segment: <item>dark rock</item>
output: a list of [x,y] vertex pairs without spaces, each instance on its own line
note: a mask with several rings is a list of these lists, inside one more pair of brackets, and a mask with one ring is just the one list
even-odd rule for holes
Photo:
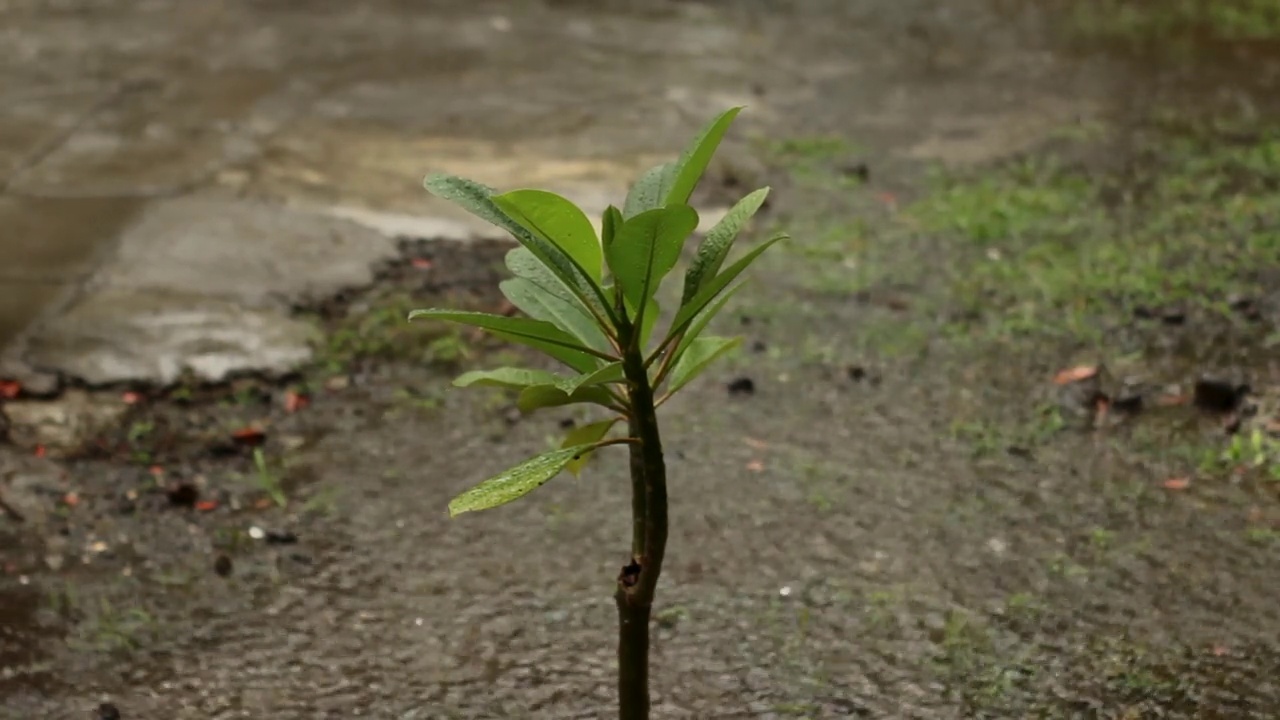
[[121,720],[122,716],[119,710],[113,705],[109,703],[101,703],[97,709],[96,716],[97,720]]
[[767,349],[767,344],[763,341],[757,340],[752,343],[751,348],[752,352],[757,353],[764,353]]
[[298,536],[291,531],[285,530],[268,530],[265,534],[265,539],[268,544],[275,544],[279,545],[294,544],[298,543]]
[[847,368],[847,375],[849,379],[855,382],[860,382],[867,378],[867,372],[864,367],[855,365]]
[[229,577],[233,570],[233,564],[229,556],[224,554],[217,557],[214,564],[214,570],[216,574],[222,577]]
[[752,379],[744,376],[731,381],[727,386],[727,390],[731,396],[746,395],[752,395],[755,391],[755,385]]
[[1160,319],[1164,324],[1172,326],[1179,326],[1185,323],[1187,316],[1185,311],[1175,308],[1166,308],[1160,312]]
[[847,177],[855,178],[862,182],[867,182],[870,177],[870,173],[868,165],[864,162],[858,162],[841,168],[841,172]]
[[1118,412],[1133,414],[1140,412],[1143,408],[1144,404],[1144,400],[1143,396],[1139,390],[1130,388],[1125,388],[1111,401],[1111,408]]
[[199,490],[194,484],[187,482],[181,482],[170,485],[166,492],[167,497],[171,505],[178,507],[184,507],[189,508],[194,507],[199,498]]
[[1249,385],[1227,379],[1208,376],[1203,376],[1196,381],[1194,389],[1194,403],[1197,408],[1214,412],[1231,412],[1237,409],[1244,397],[1249,391]]

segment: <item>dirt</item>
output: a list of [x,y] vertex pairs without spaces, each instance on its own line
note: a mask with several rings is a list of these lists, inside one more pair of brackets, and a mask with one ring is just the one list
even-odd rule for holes
[[[838,96],[750,153],[776,194],[754,235],[781,225],[797,239],[761,264],[716,331],[745,334],[747,349],[663,408],[673,507],[671,546],[659,598],[654,678],[659,718],[1270,718],[1280,714],[1280,569],[1280,442],[1269,419],[1280,383],[1280,213],[1273,196],[1280,178],[1280,115],[1269,109],[1266,73],[1245,76],[1218,37],[1201,52],[1202,77],[1168,61],[1112,53],[1109,34],[1083,63],[1121,76],[1131,95],[1080,124],[997,115],[989,128],[956,128],[946,97],[930,105],[931,142],[851,118]],[[87,718],[107,702],[125,718],[591,718],[611,716],[614,616],[609,585],[625,555],[626,463],[606,455],[511,506],[449,521],[444,508],[455,493],[552,443],[577,416],[569,410],[522,418],[504,393],[450,389],[448,379],[467,367],[537,360],[469,334],[401,322],[409,307],[445,305],[500,311],[503,242],[455,244],[416,239],[366,287],[296,311],[325,331],[319,362],[281,384],[246,377],[225,385],[90,389],[103,402],[129,404],[122,420],[55,461],[11,445],[24,521],[0,514],[0,718]],[[935,10],[868,13],[882,29],[914,22],[952,39],[931,48],[971,47],[988,28]],[[999,51],[1024,37],[1007,28],[992,36],[993,59],[955,69],[968,89],[1005,78]],[[1197,408],[1194,386],[1204,374],[1248,382],[1245,403]],[[790,2],[762,11],[791,26],[819,25],[830,4]],[[909,92],[929,93],[939,80],[890,68],[880,68]],[[1204,77],[1236,78],[1213,98],[1188,105]],[[1045,95],[1020,75],[1008,104]],[[1027,147],[994,152],[1004,127]],[[926,173],[930,159],[948,164],[943,178]]]

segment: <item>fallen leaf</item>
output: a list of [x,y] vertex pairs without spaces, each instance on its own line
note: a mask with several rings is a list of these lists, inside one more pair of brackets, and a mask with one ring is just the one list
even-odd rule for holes
[[9,399],[15,399],[21,392],[21,384],[16,381],[6,381],[0,381],[0,398]]
[[875,197],[878,201],[892,209],[897,207],[898,201],[895,194],[888,192],[878,192]]
[[232,438],[236,441],[248,445],[259,445],[265,440],[265,431],[260,428],[252,426],[247,426],[232,432]]
[[1098,374],[1098,366],[1082,365],[1059,371],[1053,378],[1054,384],[1060,385],[1064,385],[1092,378]]
[[152,465],[148,470],[150,474],[154,476],[159,477],[163,475],[165,471],[163,467],[159,465]]
[[261,498],[254,502],[254,507],[257,509],[269,509],[274,505],[274,501],[270,498]]
[[139,393],[130,391],[122,394],[121,398],[124,403],[128,405],[133,405],[141,402],[143,396]]
[[46,457],[47,452],[45,446],[42,444],[35,446],[34,453],[35,457],[40,458]]
[[412,266],[415,268],[423,270],[430,270],[433,266],[433,262],[427,258],[415,257],[410,261]]
[[1157,398],[1157,404],[1163,406],[1176,406],[1186,404],[1190,398],[1186,395],[1165,395]]
[[69,507],[75,507],[80,503],[80,498],[76,492],[72,491],[65,494],[62,499],[63,504]]
[[307,396],[294,391],[286,391],[284,398],[284,403],[286,411],[290,413],[294,413],[307,407],[311,399]]
[[216,509],[219,505],[218,501],[214,500],[203,500],[196,503],[194,507],[197,511],[208,512]]
[[748,437],[743,440],[748,446],[758,450],[764,450],[768,446],[766,442],[755,438]]
[[1169,478],[1162,483],[1162,486],[1166,489],[1178,491],[1188,489],[1190,482],[1189,478],[1183,477],[1177,477],[1175,478]]
[[753,472],[760,472],[764,470],[764,463],[759,460],[752,460],[746,464],[746,469]]
[[1230,652],[1228,647],[1223,645],[1215,645],[1212,649],[1212,654],[1217,657],[1221,657],[1226,655]]

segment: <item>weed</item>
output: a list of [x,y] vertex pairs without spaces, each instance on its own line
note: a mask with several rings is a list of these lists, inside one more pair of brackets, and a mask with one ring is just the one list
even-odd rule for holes
[[254,449],[253,455],[257,484],[279,507],[284,508],[288,503],[287,497],[283,489],[277,469],[270,467],[261,447]]

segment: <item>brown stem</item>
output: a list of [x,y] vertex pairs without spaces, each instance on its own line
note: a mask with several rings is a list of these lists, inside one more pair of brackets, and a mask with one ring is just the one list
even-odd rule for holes
[[630,446],[633,504],[633,526],[632,559],[619,575],[615,597],[619,615],[619,720],[649,720],[648,672],[649,626],[654,596],[663,561],[668,531],[667,502],[665,467],[652,390],[642,355],[637,351],[628,353],[624,365],[629,385],[631,410],[630,436],[641,441]]

